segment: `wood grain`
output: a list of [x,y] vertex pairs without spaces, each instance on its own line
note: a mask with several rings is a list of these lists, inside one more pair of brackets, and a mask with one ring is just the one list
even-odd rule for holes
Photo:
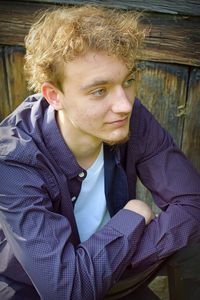
[[185,64],[195,66],[200,66],[200,17],[193,17],[173,16],[161,14],[145,14],[142,23],[144,27],[150,25],[151,30],[149,35],[146,39],[145,43],[140,55],[142,60],[148,60],[164,62],[173,63]]
[[28,91],[27,91],[25,78],[23,70],[24,62],[24,49],[21,47],[14,46],[16,47],[5,47],[5,62],[7,78],[8,94],[10,106],[10,110],[13,111],[24,99],[28,94]]
[[8,95],[8,88],[7,83],[6,72],[4,56],[4,48],[2,47],[0,47],[0,121],[11,112],[11,108]]
[[137,84],[136,93],[138,97],[153,114],[160,123],[164,127],[170,132],[176,142],[179,146],[181,145],[182,135],[182,130],[185,116],[181,111],[186,105],[187,88],[189,68],[185,66],[173,65],[161,63],[147,62],[143,61],[136,64],[137,68],[136,82]]
[[191,72],[190,77],[188,95],[188,99],[186,109],[185,122],[182,148],[184,152],[191,161],[198,171],[200,172],[200,69],[194,68],[193,68]]
[[[174,1],[168,0],[149,0],[151,1],[145,0],[147,1],[135,0],[123,1],[118,0],[112,1],[114,0],[93,0],[89,1],[81,0],[83,1],[76,0],[72,1],[68,0],[32,0],[28,2],[38,2],[45,3],[43,2],[50,3],[75,4],[94,3],[102,5],[105,5],[109,7],[117,7],[125,9],[136,8],[141,10],[150,11],[160,12],[169,14],[200,15],[200,4],[199,0],[178,0]],[[20,1],[27,2],[27,0],[26,0],[22,0]]]
[[[186,105],[189,68],[185,66],[172,65],[168,64],[148,62],[139,62],[137,65],[138,72],[136,78],[136,94],[137,96],[153,114],[163,127],[166,128],[173,137],[177,144],[180,146],[182,141],[182,134],[185,115],[183,112]],[[153,201],[151,194],[142,184],[138,179],[137,186],[137,197],[144,200],[151,206],[155,213],[160,211]]]

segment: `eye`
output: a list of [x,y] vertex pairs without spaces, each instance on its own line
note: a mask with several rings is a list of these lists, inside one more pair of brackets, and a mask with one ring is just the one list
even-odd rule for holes
[[131,86],[135,80],[135,75],[133,75],[135,74],[131,75],[131,77],[125,81],[123,85],[124,85],[125,88],[127,88]]
[[106,93],[106,89],[105,88],[101,88],[99,89],[98,89],[92,92],[91,94],[98,97],[102,96]]

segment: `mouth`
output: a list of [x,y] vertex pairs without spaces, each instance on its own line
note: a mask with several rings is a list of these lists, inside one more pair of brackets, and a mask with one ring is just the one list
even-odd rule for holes
[[117,126],[118,128],[118,126],[121,127],[127,124],[128,120],[128,116],[126,116],[126,117],[112,121],[113,122],[108,122],[109,125]]

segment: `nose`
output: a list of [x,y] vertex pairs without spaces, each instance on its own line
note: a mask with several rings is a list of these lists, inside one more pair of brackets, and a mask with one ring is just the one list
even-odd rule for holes
[[112,103],[112,110],[114,113],[127,114],[131,112],[133,104],[132,102],[129,98],[125,91],[122,87],[121,87],[116,90],[114,96],[113,94]]

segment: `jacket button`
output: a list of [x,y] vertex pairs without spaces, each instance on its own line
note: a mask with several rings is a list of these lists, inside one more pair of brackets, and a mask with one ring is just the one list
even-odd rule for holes
[[78,177],[79,176],[81,178],[85,177],[85,174],[86,173],[83,172],[79,173]]

